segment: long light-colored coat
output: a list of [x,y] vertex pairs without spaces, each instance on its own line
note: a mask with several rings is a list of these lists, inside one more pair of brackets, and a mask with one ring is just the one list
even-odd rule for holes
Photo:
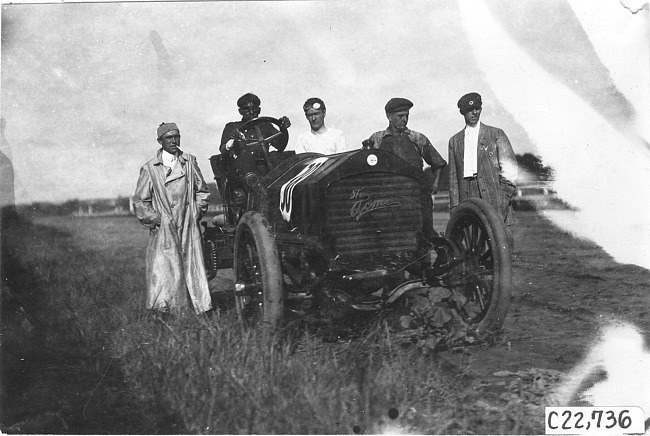
[[[477,179],[482,198],[487,201],[504,220],[506,226],[514,223],[513,213],[510,201],[516,189],[515,181],[506,179],[502,174],[502,166],[507,165],[516,165],[516,157],[508,138],[501,129],[480,123],[477,162]],[[463,178],[464,152],[464,129],[450,138],[449,143],[449,175],[450,185],[449,192],[451,209],[462,201],[469,197],[468,182]]]
[[[173,171],[162,164],[162,148],[155,157],[142,166],[134,197],[135,214],[142,224],[150,229],[146,255],[147,308],[160,310],[184,308],[190,304],[198,314],[211,309],[211,301],[204,263],[200,231],[198,222],[207,210],[210,194],[194,156],[187,153],[180,152]],[[160,228],[155,225],[156,218],[160,218]]]

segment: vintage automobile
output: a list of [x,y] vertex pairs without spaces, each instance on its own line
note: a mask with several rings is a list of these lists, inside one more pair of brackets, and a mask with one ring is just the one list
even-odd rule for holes
[[512,199],[512,206],[514,210],[527,211],[554,210],[563,209],[570,209],[570,206],[558,197],[556,193],[550,186],[539,184],[535,185],[531,185],[518,187]]
[[260,117],[243,124],[239,130],[252,129],[261,122],[276,125],[277,134],[246,141],[245,147],[259,147],[257,171],[242,175],[246,183],[246,201],[243,205],[233,191],[236,184],[227,165],[228,156],[214,155],[210,160],[223,204],[221,219],[204,227],[204,248],[208,273],[211,278],[222,268],[233,268],[235,279],[235,306],[241,322],[277,327],[288,315],[320,316],[332,306],[341,305],[354,311],[378,311],[394,305],[413,292],[430,292],[432,305],[451,307],[472,331],[487,334],[500,328],[509,308],[512,278],[511,257],[503,224],[487,203],[475,198],[459,204],[451,216],[444,235],[436,232],[433,225],[430,176],[393,154],[382,150],[358,150],[327,156],[319,154],[269,151],[269,143],[275,136],[287,134],[276,118]]

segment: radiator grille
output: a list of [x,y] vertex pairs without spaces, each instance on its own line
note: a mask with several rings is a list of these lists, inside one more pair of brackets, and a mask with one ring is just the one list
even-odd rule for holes
[[422,228],[422,206],[420,200],[420,187],[416,179],[401,175],[378,173],[371,173],[352,176],[338,180],[330,185],[327,194],[327,220],[329,233],[334,239],[337,253],[341,255],[359,255],[402,252],[415,250],[417,245],[417,232]]

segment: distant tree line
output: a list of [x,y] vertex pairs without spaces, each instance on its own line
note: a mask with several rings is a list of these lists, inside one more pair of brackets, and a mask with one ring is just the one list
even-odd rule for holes
[[544,165],[540,157],[530,153],[526,153],[521,155],[517,153],[516,157],[519,168],[527,172],[535,177],[540,181],[549,181],[554,179],[554,170],[550,167]]
[[130,206],[130,201],[129,197],[118,197],[114,199],[106,199],[86,200],[72,199],[62,203],[42,202],[34,202],[28,205],[22,205],[16,206],[17,211],[31,215],[71,215],[75,214],[84,215],[100,214],[123,213],[128,213]]

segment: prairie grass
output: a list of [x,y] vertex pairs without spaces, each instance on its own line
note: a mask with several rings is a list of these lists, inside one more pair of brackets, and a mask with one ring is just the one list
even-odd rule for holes
[[[434,354],[401,345],[379,317],[371,320],[352,336],[334,339],[317,329],[302,325],[290,326],[270,339],[268,332],[241,329],[233,311],[200,316],[190,312],[174,316],[155,315],[143,309],[145,233],[135,219],[115,218],[90,219],[50,218],[36,224],[24,223],[5,236],[5,244],[31,277],[31,289],[25,290],[23,299],[40,326],[39,331],[48,347],[98,360],[93,389],[83,394],[84,411],[93,397],[102,398],[102,374],[109,362],[122,379],[119,396],[127,401],[117,412],[142,421],[131,425],[127,431],[205,434],[322,434],[415,433],[448,434],[488,433],[541,433],[540,411],[518,401],[490,401],[472,383],[472,359],[451,359],[451,352]],[[166,427],[155,426],[167,419]]]
[[379,426],[388,419],[388,410],[393,409],[405,411],[414,406],[427,415],[437,416],[434,399],[444,398],[452,391],[450,385],[437,375],[436,364],[417,357],[412,353],[389,349],[388,339],[373,335],[364,340],[325,345],[318,337],[305,330],[292,337],[269,339],[264,332],[255,330],[241,331],[233,314],[227,313],[219,319],[191,316],[163,319],[155,317],[143,318],[123,332],[118,342],[121,346],[122,360],[132,362],[128,373],[136,382],[135,389],[150,400],[160,399],[167,408],[183,411],[186,427],[192,433],[351,433],[355,427],[362,431],[378,432]]
[[268,434],[340,434],[417,433],[436,434],[484,432],[507,433],[535,432],[526,423],[531,410],[515,402],[502,408],[492,407],[464,381],[468,369],[455,364],[444,355],[424,354],[421,350],[396,346],[382,321],[372,322],[368,329],[353,339],[330,343],[304,328],[278,333],[273,340],[260,330],[241,331],[234,315],[228,313],[220,317],[198,317],[192,314],[175,318],[144,317],[122,332],[115,347],[122,361],[129,362],[127,375],[134,383],[133,387],[144,401],[157,402],[161,408],[178,411],[189,433]]

